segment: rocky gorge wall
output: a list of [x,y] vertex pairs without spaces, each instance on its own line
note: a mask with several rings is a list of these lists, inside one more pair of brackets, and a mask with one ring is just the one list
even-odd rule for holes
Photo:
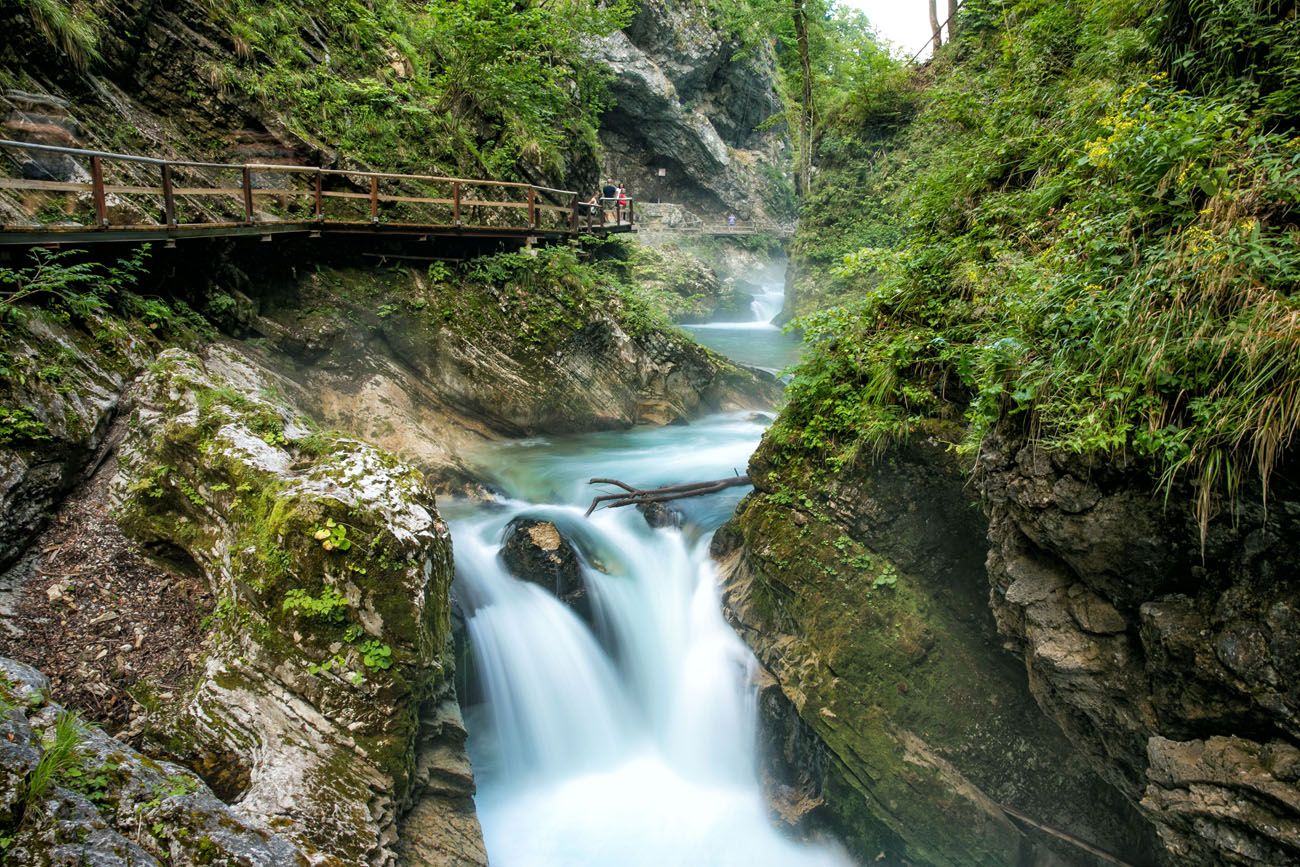
[[1012,821],[1001,805],[1016,808],[1044,823],[1116,852],[1141,852],[1148,846],[1133,808],[1109,788],[1035,704],[1014,659],[1002,651],[984,591],[985,521],[963,488],[962,471],[945,449],[950,432],[940,428],[881,459],[834,474],[817,474],[811,466],[784,460],[769,440],[750,461],[755,490],[714,540],[714,554],[720,558],[727,615],[756,653],[762,668],[760,706],[766,725],[767,781],[780,816],[805,833],[828,830],[846,841],[857,855],[883,863],[943,865],[1090,864],[1078,851]]
[[1296,683],[1295,497],[1290,477],[1275,478],[1266,508],[1258,490],[1244,492],[1237,504],[1218,503],[1203,542],[1191,490],[1180,486],[1162,497],[1145,466],[1048,452],[1005,433],[987,440],[972,471],[948,451],[961,431],[937,423],[877,458],[830,475],[766,442],[750,464],[756,490],[715,540],[729,618],[761,660],[760,708],[767,725],[767,776],[777,815],[808,833],[828,829],[887,863],[955,864],[1094,863],[1079,848],[1053,842],[1002,809],[1003,805],[1135,864],[1273,865],[1300,859],[1294,708]]
[[592,57],[610,68],[612,105],[601,119],[604,173],[625,183],[631,194],[640,200],[675,203],[714,218],[732,211],[746,218],[782,217],[792,198],[785,154],[789,146],[783,129],[770,129],[772,119],[783,110],[776,90],[776,61],[770,45],[746,51],[738,38],[718,24],[712,5],[704,0],[645,0],[627,28],[597,41],[591,48]]
[[1292,863],[1300,857],[1300,753],[1297,749],[1296,689],[1300,647],[1295,573],[1299,508],[1292,479],[1276,477],[1266,505],[1258,488],[1242,492],[1236,504],[1221,502],[1202,542],[1192,491],[1181,485],[1162,498],[1144,466],[1050,453],[1003,435],[985,445],[974,475],[989,514],[989,599],[1000,632],[1024,659],[1030,689],[1045,712],[1087,756],[1097,772],[1140,809],[1158,833],[1169,863],[1255,865]]
[[[106,713],[128,748],[189,766],[203,778],[202,798],[223,801],[252,829],[269,829],[304,857],[343,864],[484,864],[450,653],[450,544],[431,490],[471,485],[460,458],[469,446],[497,436],[619,428],[641,421],[666,422],[711,409],[767,405],[777,385],[727,363],[627,307],[631,301],[572,275],[561,280],[527,257],[499,260],[493,276],[318,265],[300,270],[292,258],[247,275],[219,254],[208,281],[186,293],[211,321],[178,298],[145,297],[125,288],[91,313],[32,306],[11,318],[0,463],[6,494],[0,514],[11,563],[3,652],[24,662],[56,666],[55,690]],[[183,287],[190,271],[160,257],[145,278]],[[192,858],[198,843],[160,818],[160,841]],[[44,807],[11,816],[15,833],[42,835]],[[89,521],[61,508],[52,536],[40,535],[69,493],[89,506]],[[133,590],[127,579],[145,564],[165,571],[143,590]],[[53,565],[66,547],[88,554],[70,573]],[[184,665],[165,667],[154,644],[165,636]],[[132,593],[176,594],[193,585],[193,596],[150,603]],[[135,784],[105,775],[112,798]],[[190,624],[179,636],[167,627],[172,613]],[[98,775],[101,762],[85,753],[82,764]]]

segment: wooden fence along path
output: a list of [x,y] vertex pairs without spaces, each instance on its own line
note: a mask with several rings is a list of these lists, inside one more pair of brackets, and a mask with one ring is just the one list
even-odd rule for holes
[[[717,237],[728,237],[754,235],[766,235],[778,239],[787,240],[793,236],[794,224],[780,223],[766,219],[746,220],[736,219],[732,221],[720,218],[704,219],[689,212],[684,212],[680,221],[673,224],[661,222],[653,224],[653,232],[680,235],[697,235]],[[647,231],[651,231],[651,223],[643,219],[643,228]]]
[[241,236],[366,234],[399,237],[472,237],[546,241],[586,234],[633,232],[634,204],[607,203],[615,218],[607,221],[603,208],[587,206],[577,192],[512,182],[269,164],[230,164],[184,161],[0,140],[0,195],[8,192],[17,203],[0,202],[0,245],[40,245]]

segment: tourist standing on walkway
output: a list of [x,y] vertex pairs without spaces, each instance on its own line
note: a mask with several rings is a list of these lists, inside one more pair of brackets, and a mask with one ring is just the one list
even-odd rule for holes
[[604,215],[605,222],[612,222],[616,219],[616,215],[614,211],[618,192],[618,188],[613,180],[607,180],[602,190]]

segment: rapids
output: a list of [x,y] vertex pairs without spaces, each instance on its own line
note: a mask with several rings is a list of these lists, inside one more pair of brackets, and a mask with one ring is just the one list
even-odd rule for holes
[[[753,656],[722,618],[716,572],[706,550],[713,531],[731,514],[743,488],[682,502],[684,529],[651,529],[634,509],[600,511],[587,520],[581,516],[593,493],[586,479],[607,475],[645,486],[720,477],[743,470],[764,426],[751,412],[701,418],[690,425],[504,443],[479,457],[485,472],[511,499],[495,504],[448,503],[457,565],[456,598],[466,618],[477,701],[466,708],[470,750],[478,781],[477,806],[490,859],[498,867],[620,867],[680,865],[756,867],[827,867],[848,863],[833,851],[786,840],[770,822],[756,772]],[[503,527],[521,513],[555,522],[579,550],[594,616],[591,628],[546,590],[505,573],[498,557]],[[785,336],[762,320],[749,324],[752,351],[771,367],[782,367],[794,356]],[[781,301],[771,292],[755,298],[755,317],[775,316]]]

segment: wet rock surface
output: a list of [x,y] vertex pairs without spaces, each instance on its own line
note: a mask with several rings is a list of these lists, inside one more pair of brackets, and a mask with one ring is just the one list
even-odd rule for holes
[[1300,859],[1300,792],[1293,762],[1300,723],[1295,710],[1300,690],[1300,592],[1293,580],[1294,563],[1300,562],[1300,510],[1289,478],[1277,479],[1266,511],[1256,490],[1244,492],[1234,516],[1222,512],[1209,524],[1203,549],[1191,492],[1179,486],[1162,498],[1142,466],[1087,460],[1028,447],[1011,438],[993,438],[982,453],[975,475],[988,508],[990,601],[1001,633],[1024,657],[1031,689],[1041,706],[1088,756],[1099,773],[1144,810],[1176,864],[1278,864]]
[[560,530],[553,522],[521,517],[510,522],[503,532],[503,543],[500,555],[507,569],[517,577],[544,587],[586,620],[591,620],[591,607],[582,573],[581,559],[573,544],[561,534]]
[[[1003,650],[985,599],[986,526],[940,433],[915,439],[877,462],[811,480],[812,468],[777,462],[770,443],[762,446],[749,465],[757,488],[713,541],[721,563],[726,614],[763,665],[759,708],[765,722],[766,778],[776,814],[803,833],[830,830],[882,864],[1092,864],[1080,851],[1016,823],[1000,808],[1003,804],[1140,864],[1150,851],[1152,836],[1130,803],[1109,787],[1036,705],[1015,657]],[[1108,609],[1077,599],[1075,608],[1098,630],[1114,627]]]

